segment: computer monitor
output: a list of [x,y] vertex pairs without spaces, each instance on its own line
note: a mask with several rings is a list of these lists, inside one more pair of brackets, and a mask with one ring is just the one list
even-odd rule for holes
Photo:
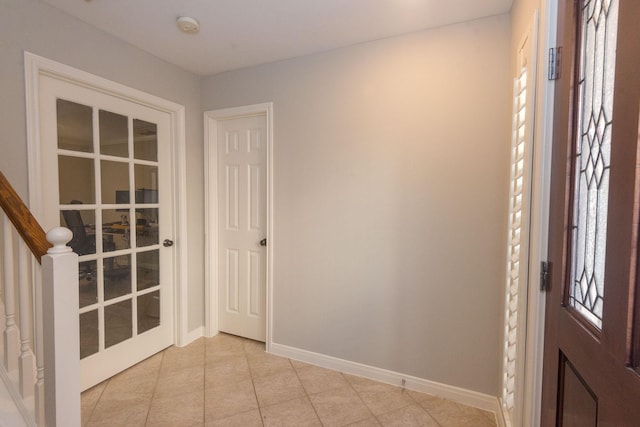
[[[115,200],[116,204],[129,204],[130,202],[129,191],[127,190],[116,190],[116,195]],[[128,212],[129,208],[124,208],[126,209],[116,209],[117,212]]]
[[[158,191],[154,189],[148,189],[143,188],[135,190],[135,203],[141,203],[145,204],[150,203],[158,203]],[[116,190],[116,195],[115,200],[116,204],[127,204],[131,203],[130,201],[129,190]],[[118,209],[118,211],[122,211],[124,209]]]
[[135,203],[158,203],[158,191],[154,189],[146,189],[142,188],[135,191]]

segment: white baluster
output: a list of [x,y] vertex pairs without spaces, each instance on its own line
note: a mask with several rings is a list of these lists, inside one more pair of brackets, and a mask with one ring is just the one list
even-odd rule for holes
[[50,230],[47,234],[47,240],[54,245],[42,259],[44,328],[45,372],[45,425],[50,426],[76,427],[81,425],[80,410],[80,382],[78,297],[78,256],[65,244],[72,239],[72,231],[61,227]]
[[4,337],[4,362],[7,373],[16,369],[18,365],[19,345],[19,333],[15,321],[15,292],[13,246],[13,228],[8,218],[4,215],[3,220],[3,238],[4,248],[3,263],[4,285],[5,322]]
[[[4,265],[4,255],[6,252],[3,247],[4,243],[4,233],[3,226],[0,230],[0,258],[1,256],[0,263],[0,330],[4,331],[5,324],[4,307]],[[4,360],[4,340],[0,338],[0,360]],[[4,215],[3,211],[0,211],[0,223],[4,224],[3,223],[5,215]]]
[[36,366],[35,403],[35,412],[36,424],[40,427],[45,427],[45,406],[44,383],[44,353],[43,330],[43,316],[42,279],[42,270],[39,264],[36,268],[37,272],[34,276],[34,311]]
[[19,255],[19,278],[18,282],[19,304],[20,334],[19,380],[19,389],[22,397],[25,398],[32,396],[34,392],[34,360],[30,345],[31,345],[32,327],[30,292],[31,282],[29,272],[29,266],[31,258],[31,253],[24,242],[20,239],[18,257]]

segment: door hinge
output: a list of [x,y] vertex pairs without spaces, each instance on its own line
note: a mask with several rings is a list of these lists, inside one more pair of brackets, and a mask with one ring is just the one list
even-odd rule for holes
[[549,290],[549,279],[550,281],[549,274],[550,262],[548,261],[542,261],[541,263],[540,276],[540,287],[541,291],[545,292]]
[[548,80],[556,80],[560,79],[561,75],[562,55],[562,47],[558,47],[554,48],[549,48]]

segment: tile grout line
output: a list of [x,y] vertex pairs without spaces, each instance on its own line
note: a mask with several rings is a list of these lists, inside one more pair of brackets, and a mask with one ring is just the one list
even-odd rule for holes
[[250,364],[249,359],[245,345],[245,343],[243,340],[242,344],[243,354],[248,368],[255,399],[256,399],[256,403],[258,408],[260,419],[261,424],[264,426],[264,422],[262,414],[261,406],[258,399],[256,390],[255,388],[253,371]]
[[207,341],[204,337],[203,348],[203,376],[202,374],[203,382],[202,395],[203,399],[202,414],[202,423],[204,427],[206,420],[206,409],[207,405],[206,396],[206,391],[207,369]]
[[[422,410],[426,412],[429,417],[440,427],[443,427],[438,421],[409,394],[406,388],[394,386],[390,384],[390,386],[400,388],[403,394],[404,394],[409,398],[412,403],[406,405],[377,415],[374,414],[371,409],[362,398],[360,394],[353,385],[347,378],[345,373],[331,369],[327,369],[337,373],[343,378],[346,383],[356,394],[361,402],[369,411],[373,419],[375,419],[377,423],[381,423],[377,416],[379,416],[387,414],[415,405]],[[298,370],[293,365],[290,358],[289,360],[305,391],[305,392],[315,411],[315,407],[311,399],[312,395],[339,389],[340,387],[333,388],[312,394],[309,394],[301,380],[298,374]],[[364,421],[364,420],[359,420],[349,424],[349,425]],[[316,411],[318,418],[323,425],[322,421]],[[309,366],[315,366],[314,364]]]
[[[376,415],[374,415],[372,411],[366,403],[365,403],[360,394],[349,380],[344,373],[341,372],[345,380],[349,386],[356,394],[361,402],[367,409],[371,415],[376,421],[379,424],[381,424]],[[355,421],[358,422],[360,421]]]
[[[377,415],[373,414],[371,409],[362,398],[360,394],[355,388],[352,383],[348,379],[344,373],[340,373],[344,376],[347,383],[353,390],[364,405],[370,412],[373,417],[377,423],[382,424],[378,417],[387,414],[412,406],[411,404],[383,413]],[[438,421],[428,410],[424,408],[418,403],[414,397],[409,394],[407,389],[403,387],[398,387],[401,389],[402,393],[409,397],[415,406],[416,405],[421,409],[440,427],[443,427]],[[393,387],[397,387],[390,384],[387,384]],[[386,384],[385,382],[380,384]],[[368,380],[368,378],[364,378]]]
[[316,409],[304,384],[300,378],[298,371],[291,361],[291,359],[288,359],[289,363],[290,364],[298,379],[305,393],[305,395],[311,406],[318,420],[323,427],[324,427],[324,424],[322,420],[317,412],[317,409]]
[[[96,408],[101,400],[104,393],[111,379],[110,378],[106,380],[106,383],[103,388],[98,398],[93,406],[85,424],[83,424],[83,426],[88,425],[91,421],[91,419]],[[81,395],[82,397],[82,393],[81,391]]]
[[161,352],[161,357],[160,365],[156,374],[156,380],[154,386],[153,392],[149,401],[147,412],[145,419],[145,427],[148,423],[148,422],[150,411],[156,392],[157,386],[159,381],[160,375],[161,369],[162,371],[162,366],[164,362],[165,354],[166,349]]
[[[425,408],[408,392],[410,390],[408,390],[403,387],[402,386],[403,393],[406,393],[407,395],[414,403],[416,405],[426,413],[437,425],[437,426],[442,427],[442,426],[438,420]],[[421,392],[416,392],[419,393]]]

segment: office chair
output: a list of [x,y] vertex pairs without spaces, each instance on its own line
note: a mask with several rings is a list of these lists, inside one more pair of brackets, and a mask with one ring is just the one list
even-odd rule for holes
[[[86,232],[85,226],[79,210],[64,210],[62,213],[64,219],[67,227],[72,231],[73,236],[71,240],[68,244],[78,255],[94,254],[96,251],[95,239],[90,239]],[[85,278],[89,281],[92,281],[95,274],[91,267],[91,263],[87,263],[80,271],[80,279]],[[70,204],[81,204],[82,202],[73,199]]]
[[[73,237],[68,245],[79,255],[93,254],[96,253],[96,246],[95,237],[89,237],[86,232],[86,228],[79,210],[65,210],[61,212],[67,226],[73,233]],[[115,242],[103,241],[103,251],[106,252],[115,250]],[[83,204],[78,200],[71,200],[70,204],[77,205]]]
[[[72,231],[73,237],[68,245],[79,255],[92,254],[96,252],[96,248],[95,239],[90,239],[87,234],[84,223],[79,210],[64,210],[62,213],[64,219],[67,227]],[[82,204],[79,201],[73,200],[70,204]]]

